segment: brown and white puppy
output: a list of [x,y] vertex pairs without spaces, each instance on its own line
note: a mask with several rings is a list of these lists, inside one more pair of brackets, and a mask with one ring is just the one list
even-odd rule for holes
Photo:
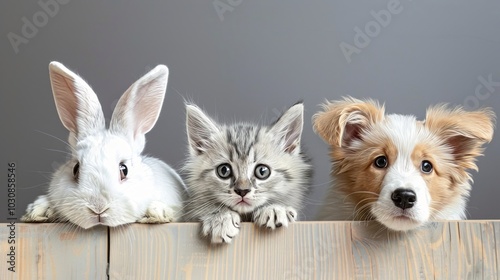
[[482,145],[492,140],[495,118],[494,112],[489,108],[468,112],[459,107],[450,109],[445,105],[439,105],[428,108],[425,121],[419,121],[413,116],[393,114],[385,114],[384,106],[373,100],[360,100],[348,97],[342,100],[327,102],[321,106],[323,110],[313,116],[314,131],[331,147],[333,185],[319,214],[319,220],[376,220],[388,228],[397,231],[403,231],[416,228],[429,221],[442,220],[454,220],[466,218],[466,203],[471,187],[471,176],[467,170],[477,170],[476,159],[483,151]]

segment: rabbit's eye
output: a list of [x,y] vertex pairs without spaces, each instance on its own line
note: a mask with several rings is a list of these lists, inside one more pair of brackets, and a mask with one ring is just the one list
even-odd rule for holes
[[120,174],[121,180],[124,180],[126,177],[128,173],[128,169],[126,165],[122,163],[121,163],[119,167],[120,170]]
[[74,167],[73,170],[73,175],[75,180],[78,180],[79,176],[79,162],[77,162]]

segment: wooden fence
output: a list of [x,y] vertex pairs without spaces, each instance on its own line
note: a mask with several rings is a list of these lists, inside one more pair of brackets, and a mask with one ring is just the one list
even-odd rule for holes
[[247,223],[243,224],[240,233],[231,243],[213,247],[199,237],[199,224],[179,223],[157,225],[145,225],[137,224],[116,228],[100,227],[85,231],[66,224],[0,224],[1,247],[0,279],[216,279],[422,279],[500,279],[500,221],[467,221],[437,222],[411,233],[399,233],[380,231],[374,222],[298,222],[284,229],[271,232]]

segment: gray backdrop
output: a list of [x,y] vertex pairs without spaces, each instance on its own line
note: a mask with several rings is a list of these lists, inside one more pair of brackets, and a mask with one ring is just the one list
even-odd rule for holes
[[[0,41],[1,57],[0,72],[2,140],[1,156],[3,163],[1,197],[7,197],[7,162],[17,162],[17,216],[23,215],[27,204],[46,191],[51,172],[65,160],[65,154],[53,151],[67,149],[56,137],[66,140],[67,132],[59,121],[52,96],[47,69],[49,61],[57,60],[82,75],[93,87],[99,97],[108,119],[117,100],[128,86],[156,64],[163,63],[171,69],[166,100],[158,123],[147,136],[147,152],[165,160],[177,168],[181,166],[187,152],[183,101],[187,98],[202,106],[211,114],[224,121],[247,120],[270,122],[276,118],[276,114],[299,100],[304,100],[306,110],[303,142],[313,160],[315,168],[314,188],[302,217],[312,218],[328,187],[330,165],[326,145],[313,133],[310,119],[325,99],[336,99],[344,95],[374,98],[386,103],[387,112],[413,114],[422,118],[428,105],[441,102],[464,105],[469,109],[488,105],[500,114],[500,1],[412,1],[408,0],[322,1],[205,0],[175,1],[109,1],[40,0],[36,1],[0,1]],[[480,219],[500,218],[500,198],[499,178],[500,142],[497,137],[487,146],[486,155],[479,159],[480,173],[474,173],[475,182],[468,209],[471,218]],[[7,216],[6,199],[2,199],[0,213],[2,220]]]

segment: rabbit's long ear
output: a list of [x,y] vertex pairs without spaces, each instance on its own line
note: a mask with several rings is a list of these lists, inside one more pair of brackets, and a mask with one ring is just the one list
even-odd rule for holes
[[118,102],[112,116],[110,128],[114,132],[123,134],[135,143],[138,150],[142,151],[144,144],[144,135],[152,129],[158,119],[162,106],[167,86],[169,70],[165,65],[158,65],[153,69],[138,80],[127,89]]
[[96,95],[89,85],[80,77],[68,69],[60,63],[54,61],[49,64],[49,71],[52,90],[58,114],[64,126],[79,139],[83,138],[84,136],[95,132],[99,130],[105,129],[105,121],[101,106]]

